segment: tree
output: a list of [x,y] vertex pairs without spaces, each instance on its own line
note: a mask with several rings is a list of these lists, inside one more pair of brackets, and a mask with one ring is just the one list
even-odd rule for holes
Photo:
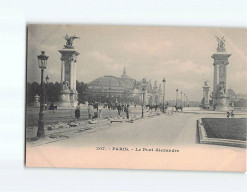
[[[44,83],[45,93],[45,97],[47,98],[47,102],[58,102],[60,97],[61,89],[61,84],[58,82],[52,83],[54,82],[50,82],[48,83]],[[34,97],[36,94],[40,96],[41,92],[41,88],[39,83],[35,82],[31,83],[28,82],[26,86],[26,101],[28,105],[34,101]],[[76,81],[77,83],[77,87],[79,102],[83,103],[87,100],[87,96],[86,93],[88,89],[88,85],[83,82],[80,82]]]
[[247,100],[245,99],[239,99],[239,100],[234,102],[234,106],[237,107],[247,107]]
[[41,92],[40,89],[41,89],[39,84],[36,82],[30,83],[28,82],[26,86],[26,100],[27,104],[29,104],[33,102],[34,101],[34,97],[36,94],[40,96]]
[[[59,83],[57,81],[55,84],[51,82],[47,83],[49,84],[45,83],[44,82],[45,94],[46,98],[47,96],[47,101],[50,102],[55,102],[59,101],[60,90],[61,88]],[[26,100],[28,105],[34,101],[34,97],[35,95],[39,95],[40,97],[41,92],[41,88],[39,83],[35,82],[31,83],[28,82],[26,88]]]
[[60,83],[56,82],[54,83],[50,82],[47,86],[46,84],[47,90],[47,94],[46,92],[47,97],[47,101],[50,102],[58,102],[59,100],[61,87]]
[[86,103],[84,102],[88,100],[87,91],[88,93],[88,85],[86,83],[82,82],[76,81],[76,89],[78,93],[78,101],[81,103]]

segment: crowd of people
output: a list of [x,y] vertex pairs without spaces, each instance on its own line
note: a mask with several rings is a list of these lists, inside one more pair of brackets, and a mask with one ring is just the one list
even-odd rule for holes
[[[108,111],[112,110],[116,110],[119,112],[117,112],[119,117],[127,117],[125,118],[129,119],[129,105],[127,104],[119,104],[106,103],[102,104],[98,103],[86,103],[87,107],[88,117],[88,119],[101,118],[102,118],[102,113],[103,109],[107,109]],[[78,120],[80,117],[80,105],[79,103],[77,107],[75,110],[75,116]]]
[[[102,118],[102,113],[103,109],[110,111],[111,110],[117,110],[117,116],[120,117],[124,117],[128,119],[130,118],[130,105],[125,103],[100,103],[97,102],[93,103],[88,103],[84,104],[84,108],[86,107],[88,114],[88,119],[101,118]],[[155,112],[159,110],[162,111],[163,111],[163,106],[161,105],[145,105],[145,109],[149,109],[147,110],[152,111],[154,110]],[[77,107],[75,110],[75,116],[78,120],[80,117],[80,105],[79,103]],[[134,108],[136,108],[136,106],[138,105],[134,104]]]

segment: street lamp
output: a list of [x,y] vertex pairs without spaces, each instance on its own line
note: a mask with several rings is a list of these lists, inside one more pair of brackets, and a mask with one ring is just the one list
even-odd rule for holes
[[44,131],[44,123],[43,118],[44,112],[43,114],[44,106],[44,92],[43,79],[44,69],[45,69],[47,64],[48,56],[45,55],[45,51],[41,51],[41,55],[37,55],[39,67],[41,70],[41,91],[40,106],[40,110],[39,114],[38,125],[37,138],[40,138],[45,136]]
[[165,87],[166,79],[164,78],[162,82],[163,82],[163,114],[165,111],[164,105],[165,99]]
[[146,86],[147,84],[145,77],[142,81],[142,101],[143,99],[142,106],[142,118],[144,118],[144,111],[145,97]]
[[183,101],[183,107],[185,107],[185,94],[184,92]]
[[183,94],[181,90],[181,107],[183,107],[182,96],[182,95]]
[[46,81],[46,86],[45,91],[46,89],[45,96],[45,102],[47,105],[48,99],[48,89],[49,79],[48,74],[45,79]]
[[176,108],[177,106],[177,99],[178,93],[178,89],[176,89]]
[[111,100],[111,87],[109,87],[109,97],[108,95],[109,99],[108,101],[110,104]]

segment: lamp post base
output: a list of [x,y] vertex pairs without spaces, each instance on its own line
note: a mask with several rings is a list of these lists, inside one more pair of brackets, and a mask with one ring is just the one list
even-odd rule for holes
[[42,120],[38,120],[38,125],[37,138],[40,138],[45,137],[44,128],[44,121]]

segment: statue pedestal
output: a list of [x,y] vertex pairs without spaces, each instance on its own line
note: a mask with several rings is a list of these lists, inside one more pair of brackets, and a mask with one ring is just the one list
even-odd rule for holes
[[71,91],[73,90],[69,91],[65,90],[66,91],[62,91],[60,95],[59,107],[76,107],[78,104],[78,95],[77,91]]
[[40,97],[36,94],[34,97],[34,99],[33,106],[36,107],[40,107],[40,102],[39,101]]
[[227,103],[228,101],[228,97],[226,96],[218,96],[220,97],[216,97],[215,100],[216,104],[215,107],[215,111],[224,111],[224,112],[228,111],[229,108]]

